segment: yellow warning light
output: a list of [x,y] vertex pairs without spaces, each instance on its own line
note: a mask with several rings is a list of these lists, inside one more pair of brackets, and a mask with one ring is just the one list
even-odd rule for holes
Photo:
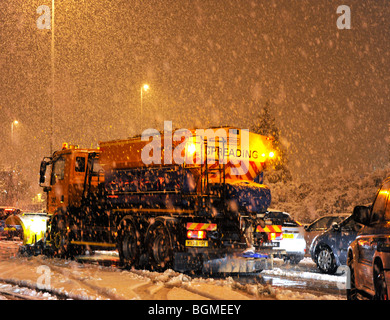
[[189,155],[193,155],[196,151],[196,147],[194,143],[191,143],[187,145],[187,152]]
[[62,145],[62,150],[65,150],[69,148],[69,147],[68,143],[64,142]]

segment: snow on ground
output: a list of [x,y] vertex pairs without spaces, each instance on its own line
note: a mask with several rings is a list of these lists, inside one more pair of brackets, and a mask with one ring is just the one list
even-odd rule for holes
[[345,287],[346,281],[346,275],[342,274],[342,271],[336,273],[336,275],[332,275],[315,272],[314,273],[312,269],[316,269],[315,264],[311,258],[305,257],[300,263],[300,269],[304,269],[305,264],[313,267],[309,269],[312,271],[303,271],[294,269],[292,270],[276,267],[272,270],[266,270],[262,271],[261,275],[269,275],[290,278],[310,279],[322,281],[333,282],[337,283],[341,287],[339,288]]
[[[42,299],[55,299],[56,293],[71,299],[79,299],[144,300],[214,300],[218,299],[229,300],[244,300],[311,299],[326,299],[339,300],[340,296],[307,293],[303,291],[289,290],[271,285],[261,280],[243,284],[232,277],[210,278],[202,276],[194,277],[171,270],[163,272],[154,272],[146,270],[124,270],[117,268],[39,256],[26,258],[26,257],[11,256],[0,261],[0,284],[6,281],[6,285],[0,286],[0,291],[6,287],[10,290],[20,290],[16,286],[23,286],[24,294]],[[49,289],[47,294],[39,292],[33,287]],[[295,270],[290,272],[299,275]],[[281,271],[274,269],[276,273]],[[30,291],[24,288],[27,286]],[[288,275],[288,271],[284,276]]]
[[42,292],[24,287],[21,287],[16,285],[6,284],[0,283],[0,300],[8,300],[6,295],[3,294],[7,293],[16,294],[18,295],[30,297],[35,300],[57,300],[57,298],[49,293],[47,292]]

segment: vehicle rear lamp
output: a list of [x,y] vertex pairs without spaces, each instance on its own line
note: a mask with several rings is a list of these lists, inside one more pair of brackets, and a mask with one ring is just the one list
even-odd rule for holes
[[269,233],[268,234],[268,240],[272,241],[275,240],[282,240],[283,238],[283,233],[277,233],[271,232]]
[[206,239],[206,231],[200,230],[188,230],[187,233],[187,238],[190,239]]

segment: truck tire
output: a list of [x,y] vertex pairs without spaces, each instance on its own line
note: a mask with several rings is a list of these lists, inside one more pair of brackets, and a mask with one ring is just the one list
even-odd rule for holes
[[121,264],[126,267],[138,266],[140,254],[139,245],[139,241],[137,235],[137,231],[131,220],[126,220],[121,223],[121,232],[118,243],[118,250]]
[[70,245],[67,231],[66,222],[64,218],[62,217],[56,216],[58,217],[55,217],[51,224],[51,240],[53,247],[54,252],[54,256],[61,257],[61,258],[66,257],[69,255],[70,249],[69,245]]
[[147,243],[149,259],[149,263],[152,270],[158,271],[162,271],[169,268],[172,268],[173,264],[173,258],[172,237],[171,233],[167,227],[162,223],[157,222],[153,225],[149,226],[147,234]]

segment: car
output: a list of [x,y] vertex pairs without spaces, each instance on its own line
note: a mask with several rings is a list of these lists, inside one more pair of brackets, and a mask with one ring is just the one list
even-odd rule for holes
[[0,206],[0,220],[4,220],[9,216],[11,215],[20,213],[20,209],[14,207],[10,207]]
[[341,213],[339,214],[326,215],[317,219],[309,225],[304,226],[305,233],[304,231],[304,236],[306,243],[306,253],[309,254],[311,245],[315,237],[327,230],[334,224],[340,223],[342,221],[347,218],[351,214],[345,213]]
[[0,238],[7,239],[11,239],[18,238],[23,239],[23,230],[21,225],[8,224],[8,219],[6,220],[0,220]]
[[380,300],[389,300],[390,290],[390,201],[389,197],[390,189],[390,176],[384,180],[384,181],[379,189],[371,206],[355,206],[352,216],[353,220],[363,225],[356,238],[350,245],[348,249],[347,264],[350,274],[350,286],[347,290],[347,299],[351,300],[355,300],[366,297]]
[[310,248],[310,254],[312,259],[316,264],[319,270],[323,273],[334,274],[339,266],[346,265],[347,259],[347,251],[350,244],[356,237],[358,232],[362,227],[362,225],[353,220],[351,213],[346,219],[339,223],[333,223],[329,229],[315,237]]
[[291,217],[289,213],[281,211],[275,210],[268,210],[264,217],[265,222],[269,224],[278,226],[282,226],[281,233],[276,232],[268,234],[273,243],[277,245],[272,249],[286,252],[282,257],[286,262],[288,261],[292,264],[297,264],[303,259],[305,254],[306,244],[304,237],[304,230],[302,225]]
[[0,220],[0,237],[1,237],[4,231],[4,228],[6,228],[5,222],[4,220]]

